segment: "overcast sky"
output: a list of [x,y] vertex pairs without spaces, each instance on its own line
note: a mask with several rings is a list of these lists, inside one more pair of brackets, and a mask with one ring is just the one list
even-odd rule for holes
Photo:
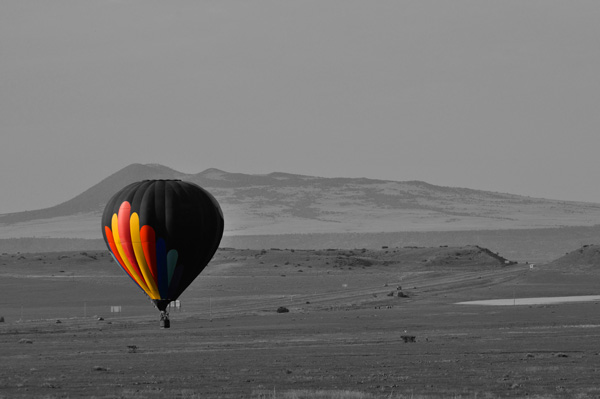
[[600,202],[600,1],[506,0],[413,0],[263,0],[150,1],[145,0],[0,1],[0,188],[0,213],[49,207],[69,199],[131,163],[159,163],[190,174],[214,167],[230,172],[261,174],[277,171],[327,177],[364,177],[391,180],[421,180],[438,185],[463,187],[548,198]]

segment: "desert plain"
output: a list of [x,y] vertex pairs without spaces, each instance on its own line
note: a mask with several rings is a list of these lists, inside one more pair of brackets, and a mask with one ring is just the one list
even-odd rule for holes
[[[5,253],[1,255],[0,292],[0,398],[292,398],[494,398],[498,397],[591,398],[600,397],[600,301],[516,306],[516,298],[596,295],[599,288],[598,247],[589,245],[548,264],[515,263],[482,247],[454,246],[342,250],[244,249],[220,248],[212,262],[180,298],[181,307],[171,309],[171,329],[159,328],[158,313],[146,297],[120,270],[107,251],[27,253]],[[484,299],[514,299],[514,303],[503,306],[466,305],[457,303]]]

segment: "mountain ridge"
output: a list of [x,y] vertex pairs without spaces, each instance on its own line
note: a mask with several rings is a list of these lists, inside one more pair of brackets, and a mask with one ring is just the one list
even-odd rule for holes
[[160,164],[136,164],[129,165],[112,174],[71,199],[52,207],[0,215],[1,238],[40,237],[98,238],[99,234],[95,221],[101,214],[108,199],[121,188],[136,181],[150,179],[178,179],[192,182],[205,188],[215,196],[223,209],[226,222],[225,235],[291,234],[296,233],[426,231],[531,228],[596,225],[600,219],[600,204],[553,200],[465,188],[438,186],[418,180],[402,181],[339,177],[327,178],[279,172],[264,174],[229,173],[213,167],[198,173],[184,173]]

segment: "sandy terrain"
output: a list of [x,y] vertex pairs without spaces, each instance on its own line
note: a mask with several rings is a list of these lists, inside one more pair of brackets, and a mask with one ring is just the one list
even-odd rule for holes
[[[0,325],[0,398],[47,397],[149,398],[168,397],[272,398],[295,389],[347,390],[383,398],[444,397],[567,397],[590,398],[598,396],[597,369],[599,362],[600,315],[597,302],[546,305],[489,307],[456,305],[459,301],[520,297],[595,295],[600,282],[600,274],[593,266],[564,270],[519,264],[507,265],[475,247],[453,248],[395,248],[363,251],[219,250],[214,262],[181,297],[182,309],[171,313],[171,329],[159,329],[157,312],[105,253],[4,254],[0,258],[0,298],[4,320]],[[110,306],[122,305],[122,313],[110,314]],[[405,343],[402,336],[415,336],[415,343]],[[279,306],[288,307],[289,313],[276,313]]]

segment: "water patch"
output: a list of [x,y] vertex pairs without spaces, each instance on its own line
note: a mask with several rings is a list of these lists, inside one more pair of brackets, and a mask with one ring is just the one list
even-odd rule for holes
[[528,298],[495,299],[491,300],[483,300],[459,302],[455,304],[466,305],[502,306],[525,305],[542,305],[553,304],[568,303],[581,302],[600,301],[600,295],[585,295],[583,296],[546,297]]

